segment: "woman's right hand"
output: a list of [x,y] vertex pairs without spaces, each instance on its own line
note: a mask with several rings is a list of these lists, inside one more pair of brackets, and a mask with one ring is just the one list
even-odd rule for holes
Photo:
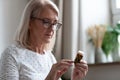
[[54,63],[46,79],[47,80],[58,80],[69,68],[73,65],[71,64],[75,62],[74,61],[66,59],[65,59],[61,60],[61,61],[56,63],[55,65]]

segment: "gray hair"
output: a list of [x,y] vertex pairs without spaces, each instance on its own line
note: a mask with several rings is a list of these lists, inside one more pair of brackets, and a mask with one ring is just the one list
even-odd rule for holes
[[26,6],[23,12],[22,16],[21,21],[17,30],[15,38],[15,41],[20,44],[20,45],[24,47],[28,47],[30,43],[28,42],[29,36],[29,24],[31,16],[37,16],[38,14],[39,12],[40,14],[40,10],[41,12],[44,7],[45,6],[46,6],[55,11],[58,15],[59,18],[59,11],[57,7],[52,1],[48,0],[32,0],[30,1],[29,2]]

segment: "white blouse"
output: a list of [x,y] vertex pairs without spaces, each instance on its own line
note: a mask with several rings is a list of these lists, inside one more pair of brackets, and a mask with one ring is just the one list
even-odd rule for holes
[[53,64],[57,62],[56,61],[53,55],[50,51],[45,51],[45,54],[39,54],[30,50],[20,47],[20,46],[13,45],[9,47],[2,53],[0,63],[0,80],[45,80],[45,79],[49,72]]

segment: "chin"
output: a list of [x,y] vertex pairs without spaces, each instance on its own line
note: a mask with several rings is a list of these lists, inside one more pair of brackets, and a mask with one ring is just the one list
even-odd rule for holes
[[45,40],[45,43],[49,43],[53,40],[50,39],[49,40]]

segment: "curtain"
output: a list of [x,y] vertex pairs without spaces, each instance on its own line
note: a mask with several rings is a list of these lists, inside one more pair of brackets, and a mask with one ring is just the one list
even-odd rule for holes
[[[110,20],[108,2],[110,0],[97,0],[99,1],[93,0],[60,0],[54,0],[55,2],[58,6],[60,10],[61,18],[63,25],[61,29],[61,30],[58,31],[57,35],[55,48],[55,52],[54,52],[56,57],[58,61],[62,59],[69,59],[74,60],[75,57],[78,50],[80,50],[84,51],[84,55],[83,59],[87,61],[89,63],[94,63],[94,50],[93,45],[89,44],[88,42],[86,30],[89,26],[96,24],[110,24]],[[72,70],[72,68],[62,76],[64,77],[62,78],[69,79],[70,79],[71,74]],[[97,5],[97,7],[94,6],[95,2]]]
[[[54,52],[53,52],[57,60],[58,61],[62,59],[62,30],[63,28],[62,27],[57,31],[56,36],[56,42],[54,48]],[[60,18],[59,16],[60,19],[59,20],[62,24],[63,20],[62,22],[63,14],[63,0],[54,0],[54,4],[55,2],[58,7],[60,12]]]
[[[58,61],[62,59],[69,59],[74,60],[75,57],[78,50],[79,50],[78,41],[79,36],[78,33],[80,30],[79,26],[78,28],[79,23],[78,25],[79,19],[79,10],[78,8],[79,0],[54,0],[54,1],[57,5],[60,11],[60,20],[62,21],[63,25],[61,29],[57,32],[56,39],[56,43],[54,49],[54,54],[56,58]],[[72,70],[72,67],[69,71],[68,69],[68,73],[67,71],[63,76],[64,79],[70,79]]]

